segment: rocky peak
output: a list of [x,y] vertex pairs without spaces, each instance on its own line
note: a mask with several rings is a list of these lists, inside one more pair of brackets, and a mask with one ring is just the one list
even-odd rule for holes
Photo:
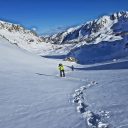
[[125,21],[125,24],[128,20],[128,12],[126,11],[120,11],[122,12],[117,12],[111,15],[109,15],[103,16],[98,19],[88,22],[79,26],[78,26],[71,28],[70,28],[63,32],[49,37],[48,39],[47,37],[47,42],[50,42],[58,44],[71,43],[79,43],[81,41],[87,41],[90,37],[92,40],[92,35],[96,35],[93,38],[95,39],[99,34],[106,33],[112,33],[113,31],[112,27],[116,24],[120,22],[121,23]]

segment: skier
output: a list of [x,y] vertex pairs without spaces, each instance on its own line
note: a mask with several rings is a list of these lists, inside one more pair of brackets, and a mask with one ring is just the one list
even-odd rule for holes
[[72,64],[71,68],[73,72],[74,70],[74,66]]
[[60,77],[65,77],[65,75],[64,66],[61,64],[59,64],[58,68],[60,72]]

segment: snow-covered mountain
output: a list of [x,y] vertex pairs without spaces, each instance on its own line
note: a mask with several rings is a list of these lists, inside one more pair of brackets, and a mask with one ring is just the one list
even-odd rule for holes
[[[119,36],[122,31],[124,32],[128,30],[127,28],[128,24],[128,12],[122,11],[123,12],[118,12],[111,15],[107,15],[95,20],[87,22],[88,23],[82,24],[82,25],[67,29],[66,31],[53,35],[47,38],[46,41],[50,41],[57,44],[72,43],[77,43],[85,41],[85,42],[89,43],[93,41],[97,41],[96,40],[99,36],[101,40],[107,40],[111,38],[113,39],[114,37],[112,36],[118,36],[119,33]],[[105,38],[107,34],[108,36],[109,34],[109,38]]]
[[[109,24],[99,29],[98,32],[91,32],[90,37],[99,34],[101,35],[88,42],[85,36],[83,36],[83,40],[79,40],[78,43],[74,42],[64,42],[59,44],[55,42],[53,44],[47,43],[43,39],[39,40],[40,39],[37,35],[30,31],[25,29],[21,26],[1,21],[0,38],[0,128],[43,128],[41,127],[50,128],[83,128],[87,127],[104,128],[128,128],[128,111],[127,106],[128,94],[127,92],[128,88],[127,84],[128,68],[128,58],[117,60],[117,59],[128,55],[128,50],[127,21],[127,12],[121,12],[123,13],[117,13],[112,16],[105,16],[99,19],[99,23],[102,18],[109,17]],[[67,57],[75,57],[79,63],[84,63],[110,60],[114,58],[114,62],[112,61],[105,63],[84,65],[74,64],[75,70],[71,72],[71,63],[57,59],[57,56],[53,56],[56,50],[56,55],[64,54],[69,51]],[[18,48],[17,46],[30,51],[34,52],[34,51],[43,53],[49,51],[50,55],[55,59],[49,59],[41,57]],[[59,63],[63,63],[65,68],[66,78],[60,78],[57,68]],[[120,18],[116,14],[120,14]],[[27,40],[32,39],[34,40]]]
[[[70,45],[69,51],[68,58],[71,57],[75,58],[79,63],[93,63],[99,61],[104,61],[116,58],[120,58],[128,55],[128,12],[122,11],[123,12],[118,12],[108,16],[103,16],[100,18],[86,23],[79,26],[73,28],[69,28],[68,30],[61,33],[59,33],[48,38],[47,39],[46,41],[51,42],[55,44],[59,44],[64,46],[66,45]],[[63,46],[62,50],[64,48]]]
[[121,11],[123,12],[118,12],[111,15],[102,16],[101,18],[97,19],[75,27],[70,28],[63,32],[47,37],[42,37],[38,36],[35,32],[28,30],[18,25],[6,22],[0,21],[0,35],[8,40],[12,43],[15,44],[21,48],[28,50],[28,51],[37,53],[41,55],[53,55],[53,54],[58,56],[63,55],[67,55],[67,58],[75,58],[75,61],[76,59],[78,63],[86,64],[84,63],[92,63],[109,60],[116,59],[127,56],[128,54],[128,12],[126,11]]
[[28,30],[21,26],[17,24],[13,24],[8,22],[2,21],[0,21],[0,36],[8,40],[9,42],[14,44],[20,47],[21,48],[25,49],[32,52],[36,52],[40,50],[45,51],[43,50],[47,50],[51,48],[51,44],[50,46],[49,44],[44,42],[44,39],[36,34],[37,33],[31,30]]

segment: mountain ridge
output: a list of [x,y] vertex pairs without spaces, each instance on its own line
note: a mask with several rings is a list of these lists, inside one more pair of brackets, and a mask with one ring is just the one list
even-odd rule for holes
[[113,21],[113,25],[114,24],[118,21],[116,20],[120,20],[121,18],[125,18],[124,20],[128,18],[128,11],[123,11],[121,12],[117,12],[110,15],[107,15],[103,16],[100,18],[90,21],[87,22],[81,25],[67,29],[67,30],[51,36],[48,39],[47,37],[47,42],[51,41],[53,44],[53,42],[55,43],[62,44],[67,43],[71,43],[75,42],[77,43],[82,41],[86,41],[90,39],[86,39],[88,38],[93,34],[97,32],[104,27],[108,27],[109,22],[112,21]]
[[[2,21],[0,21],[0,35],[8,40],[12,43],[15,44],[21,48],[28,50],[28,51],[36,53],[40,55],[51,55],[49,56],[56,55],[67,55],[67,59],[71,57],[76,59],[74,60],[79,60],[76,62],[82,63],[95,62],[99,61],[99,55],[101,60],[105,60],[123,57],[127,56],[128,38],[128,11],[120,11],[122,12],[117,12],[110,15],[106,15],[94,20],[90,21],[87,22],[81,25],[67,29],[66,31],[60,32],[51,36],[45,37],[41,37],[37,35],[37,34],[30,30],[28,30],[23,27],[19,25],[6,22]],[[112,47],[116,45],[117,43],[117,47]],[[100,55],[105,55],[101,57]],[[97,51],[97,54],[94,53]]]

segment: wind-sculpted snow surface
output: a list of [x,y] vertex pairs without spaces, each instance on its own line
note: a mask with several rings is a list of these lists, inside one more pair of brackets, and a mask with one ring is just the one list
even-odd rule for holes
[[[60,77],[56,77],[57,72],[58,74],[57,67],[59,61],[46,59],[32,54],[18,48],[14,45],[10,44],[7,40],[0,38],[0,95],[0,128],[57,128],[70,128],[73,126],[79,127],[83,125],[83,121],[79,122],[79,119],[74,112],[73,106],[69,105],[69,95],[73,88],[77,87],[80,81],[61,79]],[[34,73],[39,72],[45,75],[38,75]],[[46,75],[51,74],[51,76]]]
[[[109,126],[111,128],[127,128],[128,120],[127,116],[128,112],[127,105],[128,107],[128,94],[127,92],[128,88],[127,84],[128,82],[127,78],[128,74],[127,57],[123,60],[117,60],[113,62],[91,65],[74,65],[74,71],[71,71],[71,63],[56,59],[50,59],[41,57],[27,52],[28,51],[23,50],[12,44],[5,39],[0,37],[0,128],[66,128],[84,128],[93,127],[104,128]],[[61,63],[65,66],[66,76],[65,78],[60,78],[58,75],[59,73],[57,68],[59,63]],[[74,104],[70,102],[72,97],[74,102]],[[74,91],[73,97],[71,95]],[[77,109],[78,113],[75,110]]]

